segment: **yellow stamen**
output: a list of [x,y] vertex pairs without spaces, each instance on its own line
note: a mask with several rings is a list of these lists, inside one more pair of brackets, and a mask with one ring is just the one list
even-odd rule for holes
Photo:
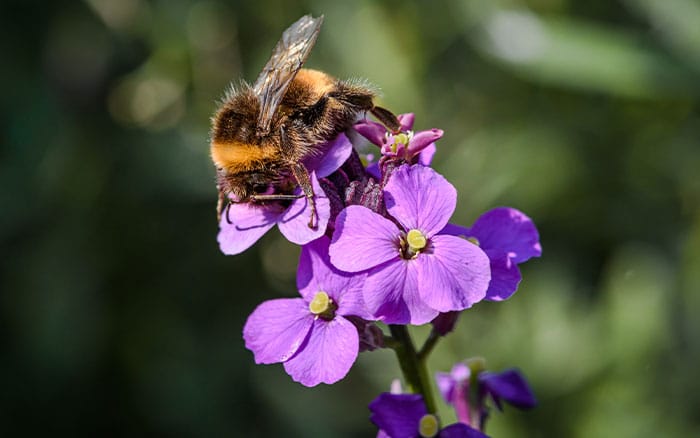
[[427,244],[427,239],[424,234],[420,231],[416,229],[411,229],[406,236],[406,240],[409,246],[412,251],[417,252],[423,249]]
[[399,144],[408,145],[410,139],[408,135],[404,133],[401,133],[394,136],[394,144],[397,145]]
[[318,291],[310,303],[309,306],[310,311],[315,315],[319,315],[323,313],[328,311],[331,307],[331,300],[327,293],[323,291]]
[[438,420],[436,416],[431,414],[426,414],[420,419],[419,426],[419,432],[421,437],[428,438],[433,438],[438,434],[439,430],[439,424]]

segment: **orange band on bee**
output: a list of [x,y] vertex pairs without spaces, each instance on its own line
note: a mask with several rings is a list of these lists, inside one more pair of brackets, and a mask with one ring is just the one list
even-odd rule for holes
[[319,96],[323,95],[333,89],[336,81],[329,75],[321,71],[310,69],[301,69],[295,77],[294,81],[299,85],[307,87],[315,92]]
[[261,162],[268,160],[273,160],[278,159],[279,149],[274,146],[267,146],[241,143],[237,142],[221,143],[223,142],[211,142],[211,155],[214,162],[218,168],[242,170],[251,170],[259,168]]

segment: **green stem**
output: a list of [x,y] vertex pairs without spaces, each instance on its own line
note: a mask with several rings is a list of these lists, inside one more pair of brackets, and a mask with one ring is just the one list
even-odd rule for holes
[[438,341],[442,336],[434,330],[431,330],[429,336],[426,340],[424,344],[418,353],[418,358],[422,361],[426,361],[428,357],[436,345]]
[[407,385],[412,392],[421,394],[425,402],[428,412],[434,414],[436,413],[436,407],[431,388],[430,379],[427,371],[426,360],[427,356],[419,357],[409,333],[407,327],[402,325],[389,325],[390,332],[397,344],[394,348]]
[[384,345],[386,348],[390,348],[396,350],[400,345],[400,343],[392,337],[385,334],[383,337],[383,341]]

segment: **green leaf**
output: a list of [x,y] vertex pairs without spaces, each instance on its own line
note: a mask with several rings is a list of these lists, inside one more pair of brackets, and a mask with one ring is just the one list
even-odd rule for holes
[[629,97],[647,98],[697,95],[700,91],[697,78],[694,72],[664,53],[645,44],[642,36],[631,31],[596,25],[573,19],[546,19],[522,10],[500,10],[490,16],[473,36],[474,41],[483,53],[527,78],[550,84]]

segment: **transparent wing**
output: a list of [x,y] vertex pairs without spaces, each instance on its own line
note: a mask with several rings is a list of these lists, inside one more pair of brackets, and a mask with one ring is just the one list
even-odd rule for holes
[[320,31],[323,20],[323,16],[316,18],[306,15],[301,18],[285,30],[272,55],[255,82],[253,89],[259,100],[261,109],[257,127],[259,133],[268,134],[270,127],[270,123],[275,111],[286,91],[289,85],[308,57]]

